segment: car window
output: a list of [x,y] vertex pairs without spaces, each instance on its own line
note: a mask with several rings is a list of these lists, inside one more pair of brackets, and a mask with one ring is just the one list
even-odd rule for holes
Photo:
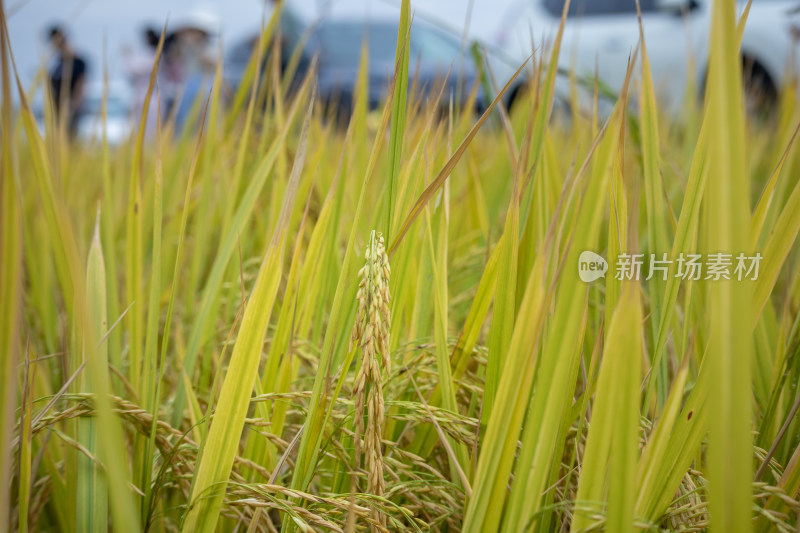
[[396,29],[390,32],[388,27],[376,26],[365,28],[363,24],[332,24],[319,27],[316,34],[322,60],[331,65],[342,67],[357,67],[360,58],[361,48],[365,30],[368,31],[368,45],[370,63],[392,63],[394,60],[396,40]]
[[[320,26],[316,32],[316,44],[322,59],[327,65],[356,68],[359,60],[364,31],[368,31],[369,60],[374,65],[393,64],[395,59],[397,27],[391,24],[372,24],[367,27],[359,23],[340,23]],[[412,25],[411,31],[410,58],[413,62],[422,58],[426,64],[447,69],[452,65],[458,68],[461,48],[458,40],[438,30],[422,25]]]
[[287,7],[285,5],[280,12],[280,31],[286,45],[292,50],[298,45],[303,35],[305,29],[305,25],[297,14]]
[[422,58],[428,64],[448,68],[452,65],[458,68],[458,63],[461,56],[461,48],[459,42],[449,36],[425,27],[412,25],[411,34],[411,45],[412,59],[417,59]]
[[[305,26],[300,18],[288,8],[283,8],[280,14],[279,27],[281,38],[281,53],[282,57],[288,60],[288,58],[300,42],[304,32]],[[240,42],[233,47],[228,54],[226,62],[231,65],[246,65],[250,59],[259,40],[259,35],[257,34]]]
[[[636,0],[571,0],[568,17],[576,17],[606,15],[636,14]],[[544,5],[548,12],[554,16],[560,17],[564,6],[565,0],[544,0]],[[640,0],[641,8],[643,12],[654,11],[656,0]]]

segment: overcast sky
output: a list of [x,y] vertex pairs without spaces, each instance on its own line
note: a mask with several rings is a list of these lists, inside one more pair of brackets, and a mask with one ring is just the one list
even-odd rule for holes
[[[162,25],[167,16],[173,21],[186,17],[194,10],[200,9],[216,16],[220,24],[223,43],[235,43],[239,37],[259,29],[264,0],[4,0],[9,17],[9,28],[13,50],[21,75],[26,82],[32,80],[48,50],[44,36],[45,29],[54,23],[63,23],[68,29],[70,38],[77,50],[89,59],[92,76],[101,76],[103,38],[107,36],[109,68],[111,79],[125,76],[119,60],[123,46],[136,47],[140,45],[140,33],[144,24]],[[468,31],[471,36],[489,41],[493,40],[508,10],[517,0],[474,0]],[[412,10],[417,17],[433,18],[458,31],[463,30],[470,0],[411,0]],[[335,17],[364,16],[383,18],[397,17],[399,0],[333,0],[331,11]],[[286,0],[287,4],[307,20],[312,20],[325,11],[328,0]]]

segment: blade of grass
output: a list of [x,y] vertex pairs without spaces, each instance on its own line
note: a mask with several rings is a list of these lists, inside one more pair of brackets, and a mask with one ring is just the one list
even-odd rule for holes
[[0,524],[9,524],[11,519],[11,488],[13,475],[12,442],[16,417],[17,395],[17,364],[20,354],[20,326],[22,318],[22,218],[19,193],[12,163],[13,145],[11,82],[8,61],[8,42],[5,7],[0,3],[0,75],[2,79],[2,136],[0,143],[2,154],[0,165],[0,259],[0,353],[6,354],[0,359],[0,435]]
[[[559,295],[544,342],[535,384],[535,392],[531,398],[522,439],[522,450],[516,468],[508,509],[503,525],[504,531],[518,531],[528,525],[542,504],[541,498],[545,491],[558,440],[565,430],[563,420],[570,401],[574,394],[581,353],[582,332],[588,303],[588,289],[574,271],[569,275],[558,277],[556,289]],[[570,237],[564,245],[562,265],[572,268],[579,263],[579,256],[582,251],[597,249],[602,216],[605,210],[606,189],[610,180],[610,173],[607,166],[595,166],[586,187],[575,215],[574,227],[568,229]],[[633,65],[631,60],[621,94],[610,120],[612,131],[619,131],[624,120],[627,101],[627,89]],[[615,135],[603,136],[598,151],[598,160],[610,162],[618,149],[619,138]]]
[[800,181],[795,186],[776,222],[773,230],[763,250],[764,264],[755,283],[753,305],[756,312],[751,323],[751,328],[755,327],[756,322],[763,311],[774,288],[780,272],[790,253],[800,231]]
[[[120,306],[117,282],[117,264],[114,214],[118,208],[114,201],[115,197],[115,190],[109,153],[108,132],[108,72],[105,49],[104,47],[103,91],[102,108],[101,112],[103,124],[102,139],[102,182],[103,198],[102,203],[105,207],[101,212],[102,245],[108,252],[105,258],[108,286],[107,290],[108,298],[108,313],[112,318],[120,315]],[[112,332],[108,340],[109,358],[111,363],[118,368],[122,368],[122,332],[117,330]]]
[[227,484],[242,432],[252,390],[257,374],[264,338],[280,284],[288,227],[305,158],[309,125],[311,119],[315,93],[314,89],[308,105],[292,171],[278,222],[261,266],[256,283],[245,311],[215,411],[215,415],[203,448],[202,456],[193,480],[192,501],[182,527],[185,532],[203,531],[210,532],[215,530]]
[[144,289],[143,264],[144,253],[143,246],[143,223],[142,182],[143,148],[150,102],[156,80],[160,58],[163,49],[166,32],[166,22],[156,49],[154,62],[151,72],[134,143],[127,202],[126,221],[125,257],[126,273],[125,280],[126,300],[130,302],[139,301],[128,314],[126,319],[128,327],[128,341],[130,353],[130,382],[141,398],[147,393],[142,387],[143,329],[145,306],[140,295]]
[[32,488],[31,457],[32,440],[31,431],[31,406],[33,402],[33,379],[30,366],[30,353],[27,351],[24,364],[22,400],[20,426],[19,478],[18,529],[20,533],[27,533],[29,526],[31,495]]
[[483,418],[482,423],[486,424],[490,416],[512,334],[516,315],[516,290],[519,241],[519,230],[520,176],[522,161],[518,160],[513,171],[512,182],[512,193],[508,208],[502,240],[498,246],[502,246],[498,267],[504,275],[496,285],[491,327],[490,327],[488,341],[489,356],[487,364],[484,397],[482,411]]
[[588,432],[575,503],[576,511],[571,527],[573,531],[583,530],[592,524],[592,513],[587,512],[585,506],[592,506],[599,502],[608,502],[599,512],[607,511],[606,530],[620,532],[633,531],[634,508],[636,492],[636,465],[638,458],[639,400],[641,365],[643,350],[641,328],[643,322],[638,287],[632,283],[623,287],[619,303],[614,312],[608,331],[603,358],[600,366],[590,428]]
[[387,241],[392,238],[393,211],[396,201],[398,177],[400,170],[407,109],[408,78],[410,37],[410,29],[411,23],[409,14],[410,8],[410,0],[402,0],[396,47],[395,60],[397,64],[395,74],[389,144],[389,155],[388,159],[389,167],[388,186],[386,190],[386,209],[387,217],[385,229],[385,236]]
[[[448,302],[448,285],[447,270],[449,219],[450,204],[449,193],[449,184],[445,183],[435,218],[435,238],[431,212],[426,213],[428,241],[433,273],[433,286],[435,310],[434,315],[434,335],[436,346],[436,365],[441,389],[442,407],[454,413],[458,413],[449,355],[447,348]],[[468,466],[466,448],[462,445],[455,445],[456,464],[451,463],[451,469],[454,474],[459,472],[463,473]],[[455,474],[452,480],[460,480]],[[448,444],[451,448],[454,443]]]
[[[640,116],[643,175],[647,221],[648,250],[651,259],[660,258],[669,249],[667,210],[661,173],[659,126],[658,115],[651,67],[646,44],[639,1],[637,7],[641,53],[641,79]],[[664,295],[663,281],[655,275],[648,284],[648,293],[650,301],[650,314],[654,337],[658,336],[658,326],[663,307]],[[660,378],[655,381],[658,391],[659,403],[664,401],[668,389],[665,382],[667,378],[665,360],[660,360],[658,366],[654,366],[655,376]]]
[[[196,361],[206,334],[207,323],[222,283],[224,274],[236,247],[236,243],[254,209],[260,193],[269,177],[283,145],[286,141],[293,119],[310,82],[310,76],[305,82],[290,110],[287,122],[260,163],[258,168],[244,193],[234,216],[229,231],[220,242],[214,261],[202,292],[199,310],[191,327],[184,364],[188,376],[192,378]],[[172,420],[174,425],[179,425],[182,418],[185,399],[185,392],[181,381],[178,386],[175,399]]]
[[[343,345],[336,346],[337,331],[346,331],[350,329],[354,318],[350,315],[355,312],[356,282],[357,265],[355,259],[355,244],[362,219],[367,186],[371,180],[384,139],[383,135],[376,135],[372,146],[358,198],[344,256],[341,262],[342,266],[335,288],[331,310],[326,331],[323,338],[319,368],[328,369],[318,372],[315,376],[309,412],[306,418],[306,425],[299,445],[297,458],[291,482],[291,488],[295,490],[304,490],[311,481],[318,458],[325,424],[329,418],[331,407],[329,392],[330,369],[343,358],[351,360],[355,351],[347,349],[347,354]],[[389,121],[394,86],[392,84],[383,112],[378,131],[385,131]],[[295,523],[286,516],[283,521],[283,526],[289,532],[293,531]],[[338,180],[343,185],[346,180]]]
[[[88,352],[94,356],[94,361],[83,361],[96,368],[91,376],[88,372],[81,375],[80,391],[96,395],[107,393],[110,388],[107,372],[97,372],[108,367],[108,344],[97,342],[105,333],[108,328],[106,312],[106,279],[100,239],[100,213],[98,209],[96,226],[87,266],[87,300],[90,319],[94,318],[90,324],[91,332],[88,337],[89,341],[100,344]],[[108,487],[106,475],[91,457],[81,454],[78,459],[78,474],[76,492],[76,499],[78,507],[76,515],[76,531],[104,532],[108,530]],[[100,456],[100,442],[103,436],[96,420],[92,418],[78,420],[78,442],[93,456]],[[93,379],[101,379],[105,382],[96,387]]]
[[452,171],[496,105],[501,100],[516,78],[526,65],[522,64],[515,72],[472,128],[459,146],[431,183],[419,197],[401,225],[388,250],[390,259],[394,253],[413,223],[425,206],[450,176]]
[[[108,328],[105,269],[98,219],[87,262],[85,312],[85,335],[83,345],[88,377],[88,385],[94,393],[97,415],[97,429],[93,440],[104,468],[104,473],[98,472],[93,464],[94,490],[92,525],[95,531],[106,530],[102,517],[104,497],[110,502],[111,513],[115,530],[126,531],[140,531],[139,518],[136,512],[138,497],[135,501],[133,493],[127,489],[129,481],[128,463],[129,459],[122,426],[112,409],[108,371],[108,345],[100,342]],[[114,481],[116,489],[110,491],[100,477]]]
[[[710,439],[708,457],[711,524],[711,531],[737,532],[751,530],[751,500],[752,460],[750,362],[752,358],[751,313],[752,305],[750,284],[729,280],[709,283],[710,344],[708,354],[710,369],[715,378],[711,383],[709,398]],[[709,76],[708,80],[710,97],[707,101],[707,111],[712,127],[709,138],[709,172],[707,244],[709,251],[733,253],[749,249],[748,228],[750,213],[748,198],[749,183],[745,168],[742,70],[736,39],[734,0],[715,1],[712,8]]]

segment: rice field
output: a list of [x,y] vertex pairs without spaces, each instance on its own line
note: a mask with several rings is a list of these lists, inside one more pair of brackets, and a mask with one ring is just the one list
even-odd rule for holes
[[[797,140],[800,109],[796,84],[783,89],[775,115],[766,121],[745,115],[738,45],[744,23],[731,0],[714,2],[710,68],[703,103],[689,97],[680,116],[665,115],[657,106],[645,41],[631,56],[627,83],[609,115],[577,100],[565,114],[553,113],[560,38],[537,50],[517,74],[532,80],[524,100],[509,116],[502,104],[503,86],[483,117],[470,114],[478,88],[457,103],[418,95],[405,44],[411,17],[405,0],[399,25],[396,72],[384,107],[368,110],[365,48],[349,123],[342,127],[316,100],[313,75],[292,92],[275,59],[260,67],[274,36],[274,19],[265,29],[240,89],[227,99],[219,89],[195,103],[194,126],[178,132],[168,119],[149,137],[142,128],[123,146],[72,143],[48,106],[44,136],[39,132],[2,23],[2,186],[0,231],[0,529],[12,531],[454,531],[477,532],[648,531],[795,532],[800,511],[800,149]],[[702,271],[687,271],[689,255],[704,261]],[[160,105],[154,76],[150,106]]]

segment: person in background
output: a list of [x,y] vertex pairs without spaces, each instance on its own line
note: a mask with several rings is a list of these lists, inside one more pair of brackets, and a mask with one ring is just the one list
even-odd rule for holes
[[[138,124],[143,110],[151,74],[155,59],[160,36],[156,29],[152,27],[145,27],[142,33],[144,48],[140,51],[134,51],[130,47],[123,49],[123,54],[125,69],[132,89],[133,99],[133,120]],[[155,126],[158,107],[155,90],[149,104],[146,122],[146,130],[149,135],[155,130]],[[162,109],[168,105],[165,99],[164,89],[160,87],[162,102]]]
[[216,15],[207,11],[198,9],[191,12],[187,18],[178,21],[169,37],[170,50],[165,56],[165,70],[170,73],[170,78],[179,80],[175,110],[175,123],[178,130],[182,129],[191,117],[192,107],[198,99],[206,97],[211,89],[216,65],[216,56],[212,48],[213,38],[218,34],[219,20]]
[[55,63],[49,73],[50,89],[56,114],[58,120],[66,122],[70,137],[74,137],[81,112],[84,95],[84,89],[88,71],[88,66],[85,60],[74,52],[62,27],[57,25],[51,27],[47,33],[48,39],[56,55]]

